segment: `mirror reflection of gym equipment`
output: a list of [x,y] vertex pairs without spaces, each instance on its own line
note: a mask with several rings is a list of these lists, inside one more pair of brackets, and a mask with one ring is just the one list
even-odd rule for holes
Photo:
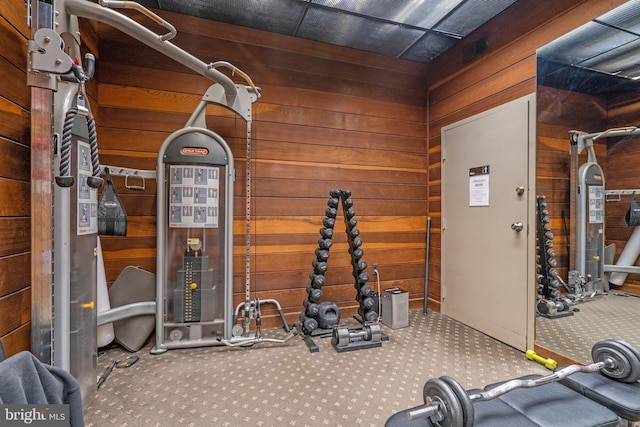
[[[636,116],[630,115],[621,116],[619,112],[634,107],[636,95],[640,89],[632,67],[626,63],[627,53],[634,50],[633,34],[624,31],[637,25],[640,20],[631,2],[538,49],[538,137],[565,141],[562,153],[553,154],[555,163],[564,165],[568,173],[569,191],[562,196],[554,187],[561,185],[559,180],[552,186],[540,179],[538,193],[547,196],[547,209],[551,217],[552,233],[556,235],[551,250],[556,254],[557,268],[553,268],[555,289],[558,295],[571,296],[570,305],[565,307],[572,316],[554,319],[539,315],[536,322],[536,342],[544,347],[581,362],[588,361],[590,347],[595,339],[616,335],[636,345],[640,343],[637,321],[640,317],[640,293],[637,279],[640,268],[636,266],[640,250],[638,226],[633,207],[640,187],[632,158],[639,141]],[[538,176],[545,176],[544,168],[553,166],[538,162]],[[546,146],[539,154],[546,164],[550,156]],[[607,40],[594,49],[592,41]]]
[[[155,317],[156,335],[152,354],[163,354],[172,348],[185,350],[156,356],[155,360],[197,356],[198,347],[219,346],[222,354],[231,355],[234,347],[248,348],[262,342],[285,344],[294,336],[277,301],[250,299],[251,198],[250,135],[251,105],[261,93],[242,72],[224,61],[205,65],[183,51],[169,47],[176,29],[154,15],[146,14],[169,32],[161,36],[148,34],[145,29],[102,8],[124,6],[120,2],[100,1],[100,5],[67,0],[71,12],[122,28],[180,62],[186,63],[218,82],[211,87],[185,127],[171,134],[160,149],[156,172],[99,164],[93,117],[84,94],[84,84],[92,77],[93,57],[70,66],[63,48],[69,42],[72,53],[79,53],[73,19],[63,37],[52,31],[38,32],[29,50],[34,67],[30,86],[58,91],[53,107],[67,113],[56,117],[54,132],[60,139],[59,152],[55,150],[55,275],[54,314],[46,312],[46,295],[35,295],[44,306],[34,316],[33,350],[46,360],[73,372],[80,381],[85,400],[90,401],[97,387],[112,385],[106,380],[115,368],[130,368],[142,358],[133,355],[111,362],[96,383],[94,328],[142,315]],[[558,413],[577,412],[572,421],[584,421],[584,425],[620,425],[620,416],[637,424],[636,413],[611,407],[610,395],[601,400],[583,397],[583,391],[594,389],[593,380],[612,388],[626,396],[634,396],[640,373],[640,355],[637,348],[619,339],[600,340],[590,348],[592,362],[564,367],[551,374],[527,376],[486,386],[484,390],[466,390],[458,381],[447,375],[427,380],[422,389],[423,404],[397,414],[388,420],[386,425],[454,425],[495,425],[496,416],[509,425],[550,425],[557,417],[548,405],[540,412],[530,409],[505,410],[512,396],[521,396],[527,406],[542,395],[564,405],[556,408]],[[154,180],[157,187],[157,274],[153,279],[155,294],[138,302],[96,312],[94,291],[101,288],[101,245],[95,234],[100,228],[101,213],[96,190],[101,184],[101,173],[110,185],[110,175],[123,176],[127,190],[139,186],[126,184],[133,177],[143,180],[139,190],[145,191],[144,180]],[[577,183],[578,193],[590,196],[575,203],[582,210],[570,224],[588,224],[587,238],[578,236],[577,272],[565,286],[580,284],[581,295],[594,301],[608,294],[606,273],[638,273],[634,267],[614,264],[603,243],[604,172],[597,170]],[[203,111],[214,98],[247,121],[246,230],[246,299],[233,310],[233,201],[234,159],[227,141],[207,128]],[[382,334],[377,314],[358,332],[341,325],[333,329],[332,343],[342,347],[366,341],[380,343]],[[288,336],[283,340],[260,337],[261,304],[276,304]],[[207,360],[196,360],[194,371],[167,388],[182,389],[182,401],[189,393],[189,382],[199,376],[224,376],[213,353],[204,353]],[[588,142],[633,133],[636,128],[627,127],[593,133],[573,131],[571,143],[592,149]],[[365,355],[356,360],[358,369],[365,368],[357,387],[370,393],[370,401],[378,399],[380,379],[368,368]],[[423,317],[412,314],[413,324],[440,318],[435,312],[428,315],[430,217],[427,223],[427,243]],[[354,276],[363,275],[367,264],[358,264],[360,257],[353,257],[355,226],[347,226]],[[245,78],[248,85],[236,85],[215,72],[217,67],[230,68]],[[324,377],[321,383],[334,381],[312,360],[305,361],[303,371]],[[526,357],[555,370],[555,363],[528,351]],[[357,295],[371,297],[372,290],[363,293],[363,277],[355,277]],[[331,375],[341,370],[345,359],[331,361]],[[636,190],[608,190],[617,196],[635,195]],[[44,71],[64,78],[48,80],[36,75]],[[295,391],[302,395],[316,381],[309,381]],[[237,324],[239,312],[243,309],[245,328]],[[318,279],[316,258],[310,281]],[[252,319],[256,321],[256,335],[248,329]],[[39,12],[51,12],[44,0]],[[253,363],[251,371],[261,368],[267,363]],[[285,364],[295,364],[295,358],[284,357]],[[108,388],[101,395],[117,398]],[[588,163],[597,163],[590,149]],[[511,228],[519,232],[525,228],[522,223]],[[323,237],[320,249],[332,243]],[[318,399],[346,402],[342,395],[335,399]],[[167,401],[155,395],[152,403]],[[241,383],[228,394],[244,389]],[[365,386],[368,376],[373,376],[374,381]],[[421,375],[418,365],[411,374]],[[463,344],[472,342],[465,333]],[[442,359],[438,368],[446,366],[447,361]],[[437,347],[437,339],[426,343]],[[279,391],[286,378],[275,387]],[[304,397],[305,407],[312,401]],[[246,389],[253,390],[257,380]]]

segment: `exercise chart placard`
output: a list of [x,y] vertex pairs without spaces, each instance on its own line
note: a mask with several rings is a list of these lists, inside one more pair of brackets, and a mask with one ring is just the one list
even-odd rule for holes
[[87,181],[92,175],[92,168],[90,146],[87,142],[78,141],[78,157],[77,168],[78,172],[77,195],[77,235],[93,234],[98,232],[97,209],[97,189],[89,187]]
[[219,216],[219,167],[203,166],[170,165],[169,206],[169,227],[176,228],[217,228]]

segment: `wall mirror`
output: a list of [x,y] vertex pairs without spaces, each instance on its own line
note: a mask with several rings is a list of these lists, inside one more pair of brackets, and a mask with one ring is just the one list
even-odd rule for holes
[[[544,305],[541,311],[550,310],[536,317],[536,343],[544,347],[583,363],[591,363],[591,347],[600,339],[622,339],[640,349],[640,273],[623,274],[622,282],[619,274],[608,272],[606,266],[617,265],[624,250],[627,265],[640,265],[633,253],[640,252],[640,228],[625,220],[635,191],[640,188],[640,1],[630,1],[537,50],[537,153],[536,190],[538,197],[544,196],[546,216],[539,215],[537,227],[547,226],[548,241],[541,242],[539,237],[537,260],[539,271],[551,270],[550,275],[538,280],[551,291],[555,290],[574,299],[569,305],[556,300],[555,313],[552,305]],[[595,160],[602,172],[590,174],[580,167]],[[580,138],[589,148],[576,144],[577,136],[596,134],[594,138]],[[580,209],[581,197],[586,197],[586,211]],[[613,273],[617,276],[618,285],[609,284]],[[579,271],[580,259],[587,259],[587,265]],[[572,130],[574,136],[573,155],[570,141]],[[603,276],[603,282],[594,281],[594,276]],[[597,239],[602,239],[603,251],[599,249]],[[640,203],[640,189],[634,197]],[[545,256],[540,258],[541,246]]]

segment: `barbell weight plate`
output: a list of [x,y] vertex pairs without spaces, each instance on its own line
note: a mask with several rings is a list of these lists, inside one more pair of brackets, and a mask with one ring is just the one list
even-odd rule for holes
[[474,409],[473,404],[466,391],[454,378],[447,376],[441,376],[440,379],[450,386],[452,390],[455,394],[459,401],[462,407],[463,421],[463,427],[473,427],[474,421]]
[[614,340],[604,340],[596,343],[592,348],[591,354],[595,363],[602,362],[609,358],[613,360],[615,367],[605,367],[601,369],[602,373],[607,376],[618,381],[628,383],[636,383],[640,378],[640,360],[636,351],[629,348],[627,344]]
[[605,342],[609,343],[610,342],[615,342],[614,347],[617,343],[618,344],[626,346],[629,350],[635,354],[637,359],[640,360],[640,350],[635,347],[627,342],[622,340],[614,339],[606,339],[608,340],[603,340],[600,342]]
[[343,325],[334,326],[332,333],[332,344],[336,346],[341,347],[348,345],[350,341],[350,333],[348,327]]
[[372,323],[370,324],[369,325],[369,336],[368,340],[372,342],[377,342],[381,341],[382,338],[382,334],[380,326],[378,323]]
[[432,378],[425,383],[423,390],[423,396],[425,404],[438,404],[440,408],[436,414],[429,418],[437,425],[441,427],[465,427],[465,416],[463,413],[463,407],[452,387],[446,382],[441,379],[434,379]]

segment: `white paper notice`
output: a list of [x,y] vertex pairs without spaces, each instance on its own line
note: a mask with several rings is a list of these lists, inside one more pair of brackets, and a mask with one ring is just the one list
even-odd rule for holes
[[489,174],[484,175],[469,176],[469,206],[489,206]]

